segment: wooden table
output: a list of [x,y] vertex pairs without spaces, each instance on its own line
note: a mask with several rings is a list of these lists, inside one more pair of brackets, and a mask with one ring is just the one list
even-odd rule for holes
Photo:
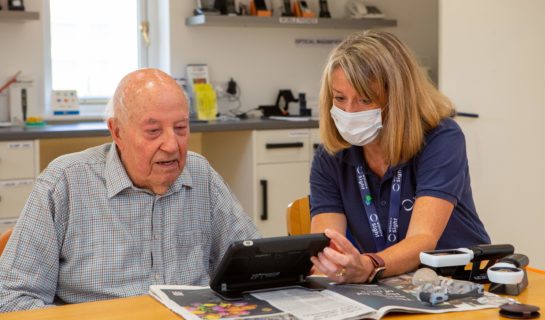
[[[136,296],[111,300],[54,307],[42,309],[0,314],[0,320],[60,320],[64,319],[85,320],[89,319],[112,320],[117,319],[146,320],[178,320],[182,318],[177,315],[149,296]],[[392,314],[384,317],[389,320],[396,319],[410,320],[421,319],[485,319],[500,319],[498,309],[488,309],[484,310],[429,315],[423,314]],[[516,297],[520,302],[539,306],[545,313],[545,272],[528,271],[530,286],[520,295]]]

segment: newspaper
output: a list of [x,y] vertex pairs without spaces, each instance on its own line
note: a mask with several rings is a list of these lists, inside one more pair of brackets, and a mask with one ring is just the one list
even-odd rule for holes
[[[416,287],[412,285],[412,275],[408,274],[385,279],[378,284],[373,285],[365,284],[339,284],[329,283],[326,277],[310,277],[311,281],[317,282],[327,288],[320,291],[314,291],[302,288],[290,288],[253,293],[244,296],[240,306],[232,302],[221,300],[209,288],[176,286],[150,286],[150,294],[175,312],[187,319],[225,319],[240,318],[322,320],[361,319],[379,319],[389,312],[428,313],[438,313],[468,311],[489,308],[495,308],[504,303],[514,301],[486,292],[480,297],[469,297],[445,302],[435,306],[419,301],[414,294]],[[227,305],[224,309],[229,309],[232,303],[234,312],[222,314],[207,314],[201,306],[210,304],[217,306]],[[240,314],[238,307],[249,310],[248,314]]]
[[371,308],[373,312],[365,315],[361,318],[374,319],[380,319],[386,314],[392,312],[419,313],[437,313],[456,312],[476,310],[491,308],[496,308],[500,305],[509,302],[513,302],[513,299],[501,297],[485,291],[482,297],[468,297],[444,302],[435,306],[419,301],[415,295],[417,287],[412,284],[412,273],[384,279],[377,285],[359,284],[349,284],[341,285],[329,284],[327,289]]
[[150,285],[149,294],[168,308],[179,315],[188,320],[192,319],[196,320],[203,319],[250,319],[254,318],[263,319],[295,319],[291,315],[274,307],[267,302],[256,298],[246,294],[242,300],[232,301],[221,300],[209,287],[162,285]]

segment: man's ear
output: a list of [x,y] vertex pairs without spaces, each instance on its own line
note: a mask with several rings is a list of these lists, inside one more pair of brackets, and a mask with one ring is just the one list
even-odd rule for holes
[[107,121],[108,128],[112,137],[113,140],[118,147],[122,144],[120,133],[121,128],[120,128],[118,120],[115,118],[109,118]]

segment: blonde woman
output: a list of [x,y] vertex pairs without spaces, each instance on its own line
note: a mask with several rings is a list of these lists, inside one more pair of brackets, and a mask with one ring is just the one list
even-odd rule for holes
[[359,283],[376,281],[379,277],[400,274],[418,268],[420,251],[466,247],[491,241],[477,214],[472,195],[464,135],[455,121],[451,119],[454,110],[449,100],[438,91],[423,72],[410,50],[393,34],[375,31],[354,33],[333,50],[323,73],[320,101],[320,131],[323,145],[314,158],[311,173],[311,232],[325,232],[332,240],[332,244],[312,260],[316,269],[335,281]]

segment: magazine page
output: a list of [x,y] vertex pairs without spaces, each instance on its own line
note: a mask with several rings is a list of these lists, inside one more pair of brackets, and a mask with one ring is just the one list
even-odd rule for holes
[[266,300],[274,306],[289,313],[302,320],[318,320],[327,319],[331,320],[352,319],[360,319],[366,315],[374,312],[375,310],[365,305],[357,303],[343,296],[327,290],[317,291],[293,288],[255,293],[250,294],[259,299]]
[[151,285],[149,294],[174,312],[180,315],[185,319],[249,319],[253,318],[266,319],[294,319],[290,315],[276,308],[267,302],[256,298],[246,294],[242,300],[230,301],[223,300],[207,287],[181,286],[157,285]]
[[415,295],[417,286],[412,284],[412,274],[403,275],[384,279],[378,284],[374,285],[364,284],[329,285],[328,289],[340,294],[353,300],[357,301],[377,310],[376,314],[368,316],[370,318],[379,319],[389,312],[395,311],[400,312],[423,313],[437,313],[454,312],[483,309],[488,308],[495,308],[504,303],[511,300],[485,291],[482,297],[468,297],[444,302],[434,306],[423,302],[419,301]]

